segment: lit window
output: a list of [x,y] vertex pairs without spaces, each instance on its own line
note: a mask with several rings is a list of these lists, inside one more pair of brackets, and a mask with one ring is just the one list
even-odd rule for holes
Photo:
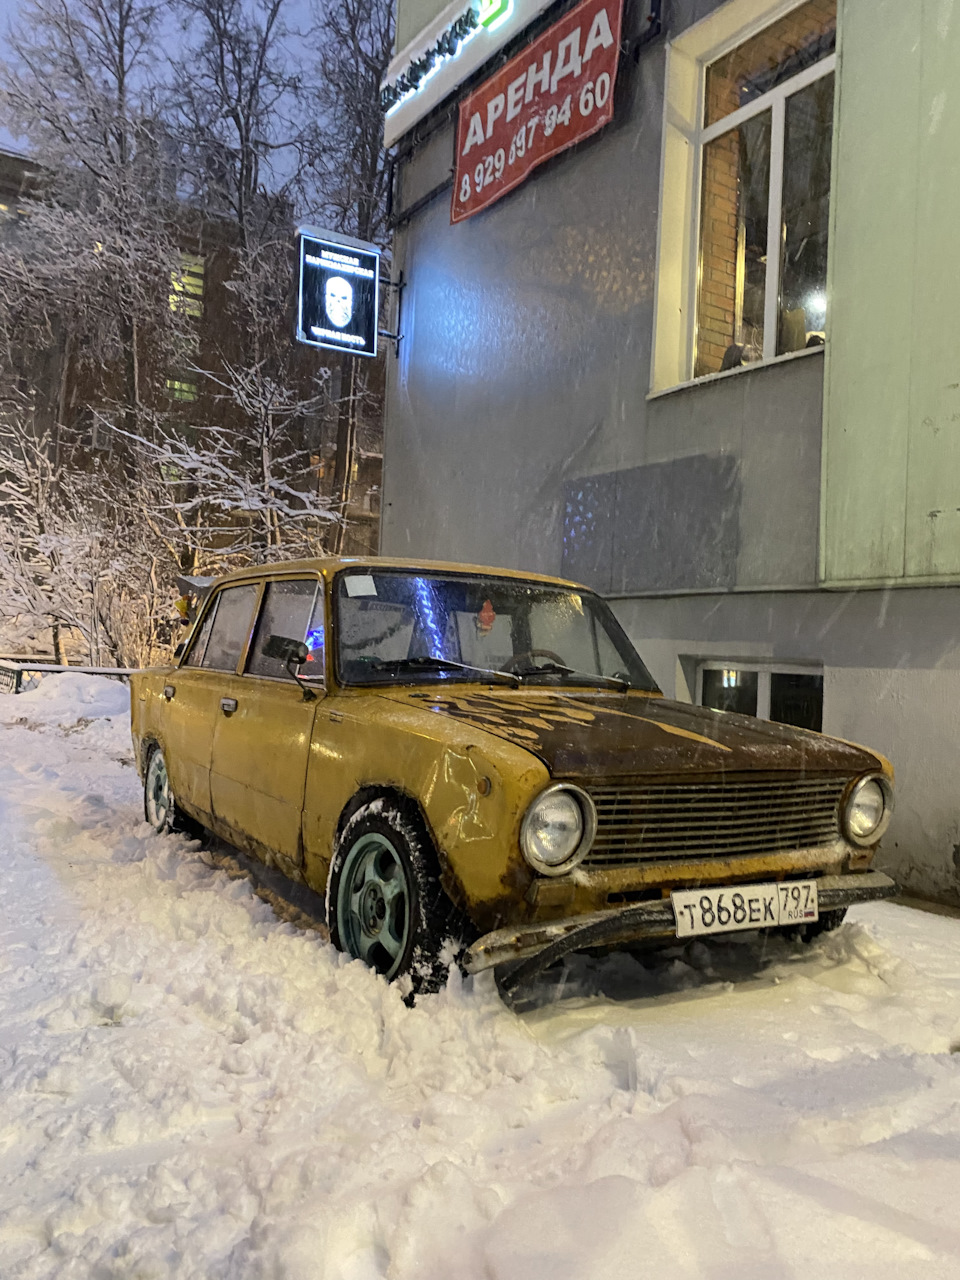
[[200,256],[183,253],[181,257],[180,268],[171,274],[171,293],[169,299],[171,310],[178,311],[192,317],[198,318],[202,315],[204,284],[204,259]]
[[824,341],[826,271],[833,102],[833,58],[836,24],[835,0],[811,0],[707,68],[704,113],[695,377],[793,351]]
[[165,382],[166,391],[173,400],[190,403],[195,402],[198,398],[198,384],[196,379],[183,375],[176,378],[167,378]]
[[738,366],[824,345],[827,310],[826,281],[836,30],[836,0],[807,0],[754,34],[724,30],[726,5],[679,37],[672,48],[664,136],[664,173],[658,277],[658,312],[652,389],[656,390]]

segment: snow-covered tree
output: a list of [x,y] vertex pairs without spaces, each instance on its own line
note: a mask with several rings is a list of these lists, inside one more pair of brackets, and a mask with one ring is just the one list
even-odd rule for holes
[[196,365],[216,403],[219,429],[176,447],[167,435],[164,446],[179,454],[178,470],[197,479],[195,502],[209,498],[220,525],[227,493],[234,494],[248,552],[259,559],[292,549],[317,554],[334,519],[329,501],[319,496],[304,435],[305,424],[323,397],[329,371],[316,352],[297,346],[292,340],[295,274],[294,213],[303,203],[302,175],[315,167],[310,150],[317,140],[311,123],[305,123],[304,72],[295,35],[286,24],[289,0],[179,0],[178,5],[194,54],[179,67],[175,80],[177,134],[182,138],[194,199],[209,220],[223,225],[230,270],[226,286],[228,322],[201,355]]
[[380,102],[380,86],[391,58],[394,34],[394,7],[390,0],[326,0],[314,3],[312,31],[307,47],[315,51],[310,80],[318,136],[309,156],[316,169],[316,187],[320,217],[324,225],[365,240],[387,245],[386,213],[389,169],[383,147],[383,115]]
[[59,342],[68,358],[97,372],[99,396],[119,406],[129,428],[136,428],[146,377],[181,359],[192,338],[183,314],[168,305],[172,279],[180,265],[169,137],[158,116],[160,82],[158,6],[145,0],[27,0],[8,39],[12,57],[0,67],[0,104],[7,127],[27,139],[43,167],[42,198],[32,202],[15,235],[0,241],[0,334],[23,345]]
[[[167,642],[176,574],[221,569],[251,560],[313,554],[339,546],[359,417],[368,441],[379,409],[374,390],[347,359],[344,378],[330,377],[331,360],[292,341],[295,280],[295,223],[299,217],[381,240],[386,179],[380,146],[379,78],[391,37],[387,0],[336,0],[310,31],[291,28],[308,15],[283,0],[24,0],[0,74],[0,123],[28,141],[41,169],[27,214],[0,229],[0,408],[6,407],[0,450],[0,613],[30,617],[52,628],[54,649],[78,637],[93,661],[144,662]],[[339,420],[337,472],[342,481],[332,493],[319,482],[316,422],[322,404],[324,423]],[[317,40],[341,41],[346,31],[363,65],[351,75],[350,52],[316,51]],[[337,127],[317,130],[318,110]]]

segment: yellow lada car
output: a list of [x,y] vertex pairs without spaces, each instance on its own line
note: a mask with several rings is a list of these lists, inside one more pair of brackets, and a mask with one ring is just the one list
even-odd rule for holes
[[811,933],[838,925],[847,905],[890,895],[895,884],[869,866],[894,804],[891,766],[878,754],[820,734],[665,699],[606,603],[586,588],[556,579],[488,568],[371,558],[306,561],[246,569],[216,581],[175,664],[132,677],[132,729],[149,822],[159,831],[207,829],[324,896],[331,940],[390,979],[407,974],[413,990],[435,987],[455,959],[470,973],[494,966],[504,994],[567,952],[741,930],[790,928]]

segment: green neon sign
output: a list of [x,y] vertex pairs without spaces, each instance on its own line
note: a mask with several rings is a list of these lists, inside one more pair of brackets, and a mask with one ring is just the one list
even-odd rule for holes
[[513,0],[479,0],[479,6],[477,11],[479,24],[487,30],[494,30],[504,22],[509,17],[513,10]]

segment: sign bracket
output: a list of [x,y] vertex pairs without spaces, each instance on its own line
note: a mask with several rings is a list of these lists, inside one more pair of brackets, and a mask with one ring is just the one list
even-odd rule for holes
[[396,290],[397,301],[396,332],[392,332],[386,329],[378,329],[378,336],[395,344],[395,355],[399,349],[399,344],[402,338],[401,325],[401,313],[402,294],[407,284],[402,269],[396,281],[390,280],[382,282],[383,287]]

